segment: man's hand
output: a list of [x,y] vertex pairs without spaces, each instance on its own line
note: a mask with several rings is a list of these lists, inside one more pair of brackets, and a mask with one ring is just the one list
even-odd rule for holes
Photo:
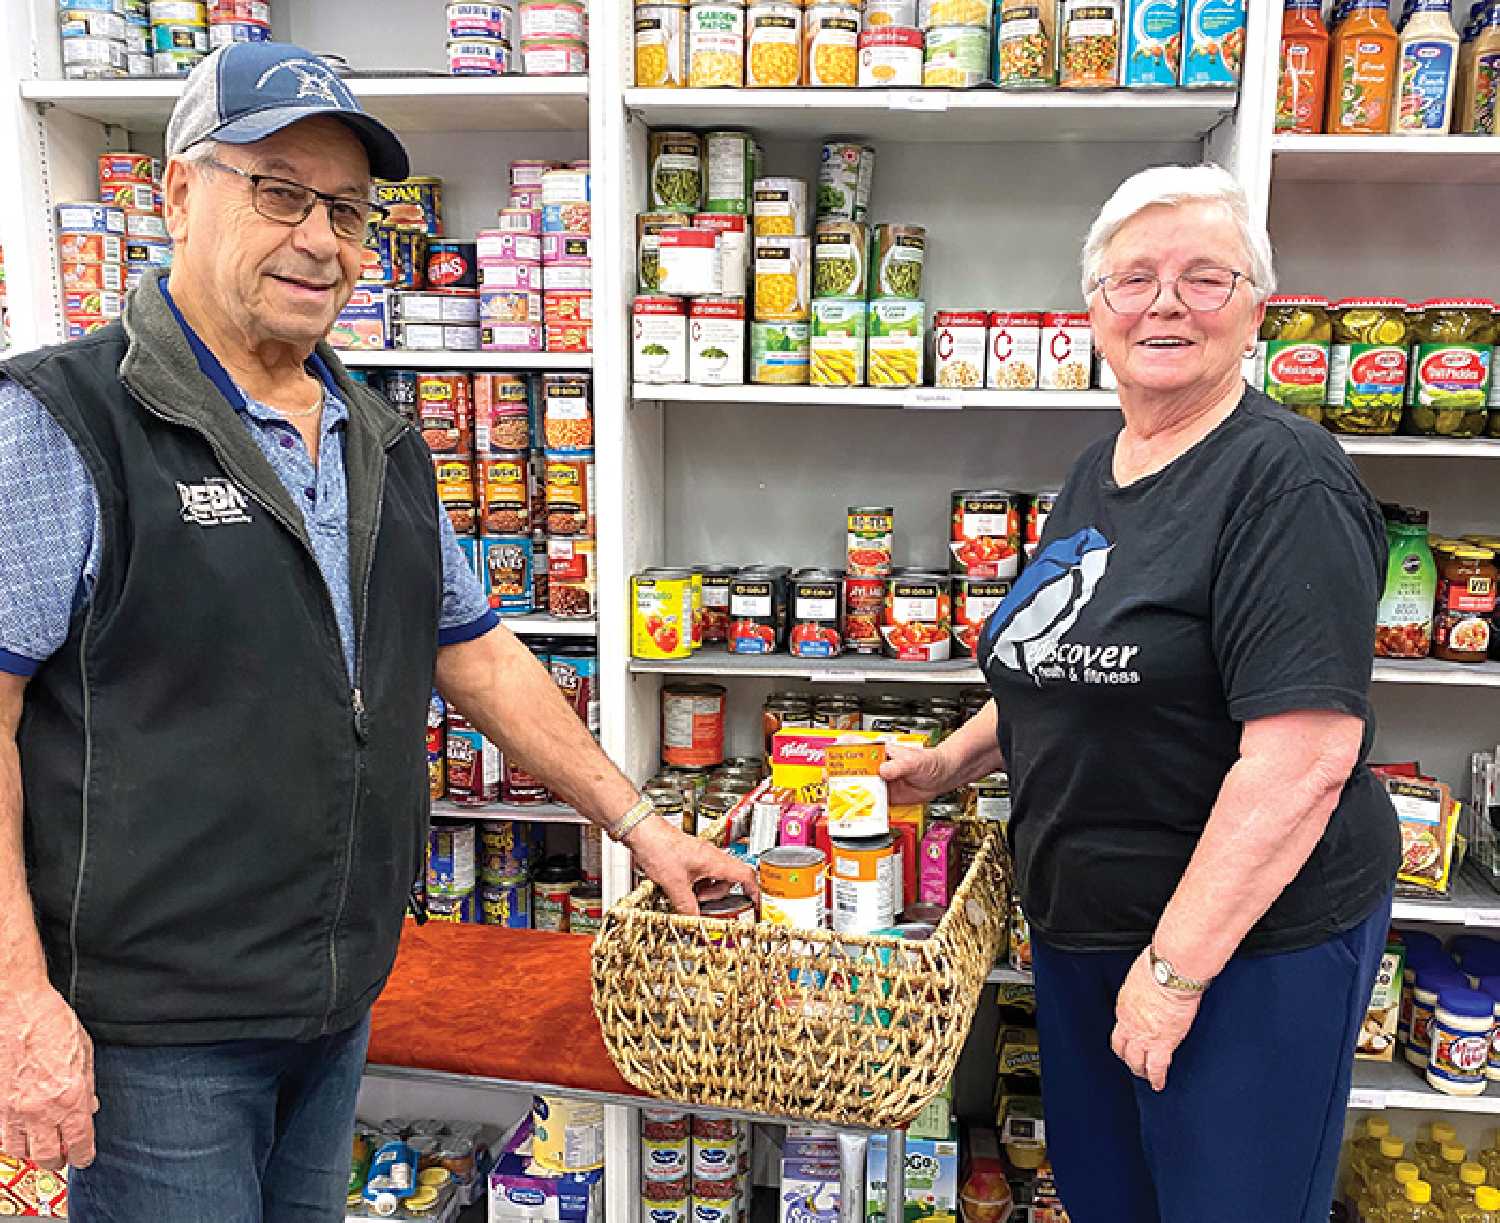
[[1111,1038],[1112,1049],[1137,1077],[1147,1079],[1158,1093],[1164,1089],[1174,1052],[1188,1033],[1201,1005],[1202,995],[1164,988],[1152,976],[1149,951],[1143,951],[1133,964],[1117,998],[1117,1022]]
[[663,889],[675,910],[680,914],[698,915],[699,901],[723,897],[737,883],[758,906],[760,894],[756,871],[747,863],[737,860],[711,844],[678,830],[658,816],[652,815],[626,835],[624,843],[633,853],[642,870]]
[[95,1156],[93,1116],[99,1105],[94,1093],[93,1045],[74,1013],[50,985],[24,994],[12,994],[0,1007],[0,1151],[54,1171],[66,1166],[87,1167]]
[[951,773],[945,758],[939,749],[915,748],[891,745],[887,749],[889,757],[880,767],[880,776],[888,783],[890,802],[897,805],[923,803],[953,790]]

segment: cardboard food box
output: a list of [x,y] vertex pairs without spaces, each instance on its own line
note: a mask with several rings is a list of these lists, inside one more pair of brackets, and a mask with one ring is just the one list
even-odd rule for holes
[[1385,784],[1397,814],[1402,843],[1402,859],[1397,878],[1402,889],[1420,894],[1447,893],[1450,881],[1458,809],[1446,785],[1429,779],[1386,777]]
[[1387,945],[1381,960],[1367,1013],[1359,1031],[1355,1056],[1359,1059],[1388,1062],[1393,1060],[1396,1044],[1406,949],[1399,943],[1394,942]]
[[805,1160],[783,1157],[781,1170],[778,1223],[840,1223],[840,1166],[838,1160]]
[[[904,1223],[957,1223],[959,1179],[958,1142],[951,1129],[943,1139],[916,1138],[907,1133]],[[884,1223],[887,1179],[887,1140],[883,1133],[870,1135],[867,1162],[866,1191],[866,1216],[874,1223]]]
[[[826,797],[826,747],[838,739],[859,739],[917,748],[927,745],[925,738],[917,734],[817,729],[778,730],[774,735],[771,763],[771,782],[775,788],[795,791],[796,801],[804,803],[822,803]],[[899,820],[906,808],[892,807],[889,818]]]

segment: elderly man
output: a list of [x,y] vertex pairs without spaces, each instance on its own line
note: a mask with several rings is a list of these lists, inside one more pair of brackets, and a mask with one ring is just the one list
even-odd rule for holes
[[122,325],[0,366],[0,1001],[0,1150],[52,1167],[73,1164],[73,1216],[85,1223],[292,1223],[340,1219],[370,1007],[387,977],[425,838],[425,715],[432,685],[516,759],[631,850],[681,910],[751,873],[660,820],[605,757],[531,655],[495,618],[436,501],[429,456],[415,430],[347,376],[321,340],[353,288],[369,217],[371,175],[401,179],[410,171],[403,147],[317,58],[294,46],[246,43],[215,52],[191,75],[167,133],[166,214],[177,252],[170,276],[133,292]]

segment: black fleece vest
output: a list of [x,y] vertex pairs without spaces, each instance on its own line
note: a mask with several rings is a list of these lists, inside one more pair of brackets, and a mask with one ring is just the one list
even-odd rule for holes
[[97,486],[103,525],[101,568],[90,601],[74,618],[66,642],[28,684],[20,733],[28,879],[53,983],[98,1040],[137,1044],[197,1043],[245,1038],[309,1038],[357,1023],[385,983],[426,835],[425,717],[435,666],[441,585],[438,509],[427,448],[378,397],[350,383],[329,351],[321,350],[351,411],[346,445],[357,672],[351,688],[331,602],[295,506],[233,409],[201,371],[155,285],[133,292],[125,320],[81,341],[19,357],[0,369],[39,398],[78,447]]

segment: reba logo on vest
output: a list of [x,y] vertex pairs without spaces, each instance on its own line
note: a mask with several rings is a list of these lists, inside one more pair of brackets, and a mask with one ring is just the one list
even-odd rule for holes
[[246,494],[228,479],[221,477],[212,477],[195,484],[176,483],[181,501],[181,517],[184,522],[207,527],[251,522]]

